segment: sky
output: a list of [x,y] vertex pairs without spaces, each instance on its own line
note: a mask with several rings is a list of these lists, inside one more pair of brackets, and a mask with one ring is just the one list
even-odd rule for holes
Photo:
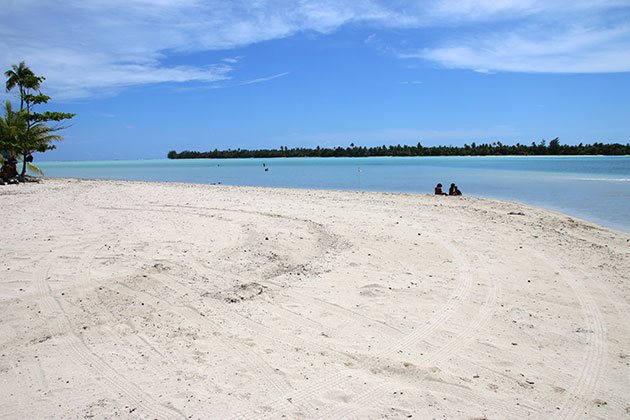
[[[559,137],[562,144],[630,141],[630,0],[335,0],[0,0],[0,68],[4,71],[23,60],[36,74],[47,77],[41,89],[53,99],[40,109],[77,113],[56,149],[36,158],[48,160],[164,159],[168,151],[261,148],[399,144],[452,145],[500,141],[509,145]],[[2,91],[0,99],[19,102],[15,93]]]

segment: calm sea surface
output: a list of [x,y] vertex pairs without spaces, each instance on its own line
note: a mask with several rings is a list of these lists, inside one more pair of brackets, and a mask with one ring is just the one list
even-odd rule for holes
[[456,183],[464,195],[503,199],[525,203],[558,211],[624,231],[630,231],[630,156],[613,157],[592,156],[588,157],[413,157],[250,159],[224,159],[104,161],[38,162],[48,177],[63,177],[201,183],[217,183],[233,185],[419,193],[432,193],[436,183],[441,182],[446,190],[452,181]]

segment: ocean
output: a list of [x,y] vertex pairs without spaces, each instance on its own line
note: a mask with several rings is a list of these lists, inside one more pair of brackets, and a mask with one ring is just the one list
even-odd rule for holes
[[630,231],[630,156],[517,156],[488,157],[381,157],[359,158],[312,158],[145,160],[48,162],[36,162],[48,177],[132,180],[275,187],[416,193],[431,194],[439,181],[446,191],[451,183],[456,183],[464,195],[515,201],[549,209],[626,232]]

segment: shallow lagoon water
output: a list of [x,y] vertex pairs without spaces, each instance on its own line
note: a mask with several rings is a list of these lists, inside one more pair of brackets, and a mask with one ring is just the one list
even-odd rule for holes
[[441,181],[446,191],[451,182],[456,183],[465,195],[516,201],[553,210],[624,231],[630,231],[630,156],[612,156],[511,157],[403,157],[226,159],[102,161],[42,162],[38,164],[48,177],[62,177],[200,183],[218,183],[229,185],[418,193],[431,193],[436,183]]

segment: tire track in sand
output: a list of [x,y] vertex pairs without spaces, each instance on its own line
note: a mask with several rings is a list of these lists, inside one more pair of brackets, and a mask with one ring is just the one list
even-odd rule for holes
[[[253,215],[258,217],[273,218],[280,218],[295,222],[306,224],[308,228],[314,235],[318,243],[324,251],[322,256],[331,249],[333,249],[337,241],[336,236],[327,231],[323,225],[307,219],[302,219],[295,217],[289,217],[278,214],[251,210],[222,208],[218,207],[214,208],[177,205],[160,205],[153,209],[128,207],[124,208],[118,207],[102,207],[100,209],[120,211],[151,211],[181,215],[182,209],[192,215],[199,217],[212,217],[215,215],[206,213],[211,212],[238,213]],[[283,389],[284,384],[273,379],[272,375],[264,373],[265,369],[272,369],[266,363],[254,354],[253,358],[241,352],[236,348],[231,349],[240,354],[244,361],[254,365],[250,366],[254,371],[259,372],[261,376],[269,381],[273,387],[281,393],[286,393],[294,390],[291,387]],[[179,313],[175,310],[182,317],[190,319],[196,316],[188,310],[195,312],[207,322],[209,321],[193,308],[189,306],[182,307],[170,302],[173,306],[171,307],[180,309]],[[337,352],[333,349],[321,345],[317,347],[330,351]],[[239,314],[238,315],[251,323],[255,322]],[[297,337],[291,336],[289,342],[296,341]],[[277,275],[284,274],[283,270]],[[277,336],[271,337],[277,340]],[[145,293],[141,291],[136,291],[139,293]],[[181,312],[182,308],[186,313]],[[313,345],[316,343],[309,343]]]
[[[363,363],[358,366],[368,371],[381,364],[381,360],[409,347],[427,337],[449,320],[468,299],[471,291],[473,281],[468,272],[463,273],[460,268],[460,280],[444,308],[418,329],[401,339],[394,342],[377,356],[369,358]],[[300,408],[302,404],[321,392],[348,382],[354,373],[354,369],[343,369],[312,385],[295,392],[283,396],[267,404],[266,407],[279,411],[296,407]],[[456,249],[437,237],[433,239],[442,244],[458,261],[457,266],[469,268],[469,264]],[[482,324],[490,315],[490,310],[483,311],[484,317],[477,316],[472,324],[467,328]],[[452,349],[460,343],[465,332],[460,334],[447,345],[447,349]],[[247,412],[234,413],[231,418],[248,418],[255,413]],[[367,402],[375,394],[382,395],[382,389],[368,391],[369,395],[365,394],[364,398]],[[489,304],[493,305],[496,298],[496,283],[493,288],[494,292],[488,295]],[[310,413],[310,416],[322,416],[322,413]],[[274,416],[273,412],[268,416]]]
[[586,317],[587,329],[593,332],[588,335],[588,349],[585,360],[576,382],[568,390],[568,396],[563,405],[560,414],[560,418],[569,419],[578,418],[584,415],[584,409],[592,403],[603,368],[606,364],[606,334],[606,327],[598,307],[591,295],[587,293],[580,283],[572,276],[565,272],[563,276],[569,285],[573,289]]
[[[66,349],[69,357],[77,364],[86,368],[97,378],[102,378],[110,390],[127,400],[133,406],[140,408],[142,412],[150,414],[154,418],[168,419],[183,418],[181,414],[167,407],[163,406],[144,392],[135,384],[131,382],[90,349],[80,337],[74,332],[75,328],[69,319],[61,304],[53,295],[49,282],[52,263],[45,263],[56,258],[59,250],[65,248],[57,248],[56,252],[45,257],[40,270],[35,272],[35,282],[40,295],[39,303],[42,313],[49,321],[50,332],[57,342]],[[85,259],[92,259],[102,247],[92,247],[90,254],[84,254]]]
[[[176,314],[184,320],[199,325],[208,325],[219,331],[225,329],[219,324],[214,322],[210,319],[191,306],[176,303],[164,298],[163,296],[158,296],[148,292],[135,289],[125,284],[117,283],[111,286],[116,290],[139,299],[146,301],[159,301],[163,308]],[[248,365],[250,369],[258,374],[270,385],[278,392],[287,392],[291,390],[289,386],[273,378],[274,368],[270,366],[246,348],[244,350],[245,345],[236,344],[233,340],[225,338],[221,335],[213,335],[227,350],[235,353]]]
[[[113,326],[117,321],[113,312],[106,307],[105,302],[100,300],[103,309],[100,313],[102,321],[100,327],[100,331],[107,335],[109,344],[115,342],[122,344],[116,348],[124,352],[129,358],[137,360],[138,353],[144,353],[131,350],[134,344],[137,348],[142,348],[155,355],[161,360],[163,366],[174,367],[182,360],[176,355],[170,355],[170,358],[164,355],[137,330],[130,320],[126,320],[123,324],[127,326],[133,333],[127,336],[123,336],[106,322],[109,321]],[[102,280],[96,279],[92,276],[92,269],[97,253],[90,258],[90,263],[82,266],[86,266],[87,275],[83,277],[87,280],[82,286],[85,287],[100,287],[113,289],[111,285],[113,278],[109,275],[105,280],[109,280],[108,284],[104,285]],[[141,364],[145,370],[150,371],[157,380],[165,374],[164,369],[156,367],[149,363]],[[133,242],[127,242],[123,243],[119,241],[118,246],[123,247],[137,244]],[[172,406],[168,407],[185,417],[183,413]],[[102,245],[99,250],[104,249]]]
[[576,379],[568,389],[567,395],[564,400],[557,418],[568,419],[579,418],[585,414],[584,410],[592,402],[603,368],[606,364],[607,331],[602,315],[594,298],[588,291],[584,284],[568,271],[552,263],[541,252],[532,252],[552,270],[558,272],[566,284],[570,287],[582,309],[586,326],[587,349],[584,358],[584,362]]
[[[499,285],[493,280],[491,285],[484,301],[471,322],[465,326],[461,331],[433,353],[428,354],[419,360],[424,366],[433,366],[440,362],[449,358],[456,349],[464,346],[478,335],[478,331],[485,326],[493,313],[498,295]],[[380,384],[365,392],[351,397],[350,402],[347,406],[340,406],[319,414],[319,418],[344,418],[352,415],[361,408],[370,407],[379,403],[389,392],[388,385]],[[457,265],[460,269],[460,277],[465,277],[468,284],[472,284],[471,267],[468,261],[455,246],[450,246],[443,242],[445,246],[457,260]],[[377,367],[381,359],[394,354],[399,349],[392,347],[387,351],[367,366],[371,369]],[[514,408],[501,403],[503,409],[510,413]],[[435,329],[447,322],[438,317],[440,323],[435,325]],[[404,344],[403,349],[418,340],[414,337],[409,343]],[[422,381],[430,374],[428,372],[416,379]],[[492,275],[487,277],[492,279]]]

